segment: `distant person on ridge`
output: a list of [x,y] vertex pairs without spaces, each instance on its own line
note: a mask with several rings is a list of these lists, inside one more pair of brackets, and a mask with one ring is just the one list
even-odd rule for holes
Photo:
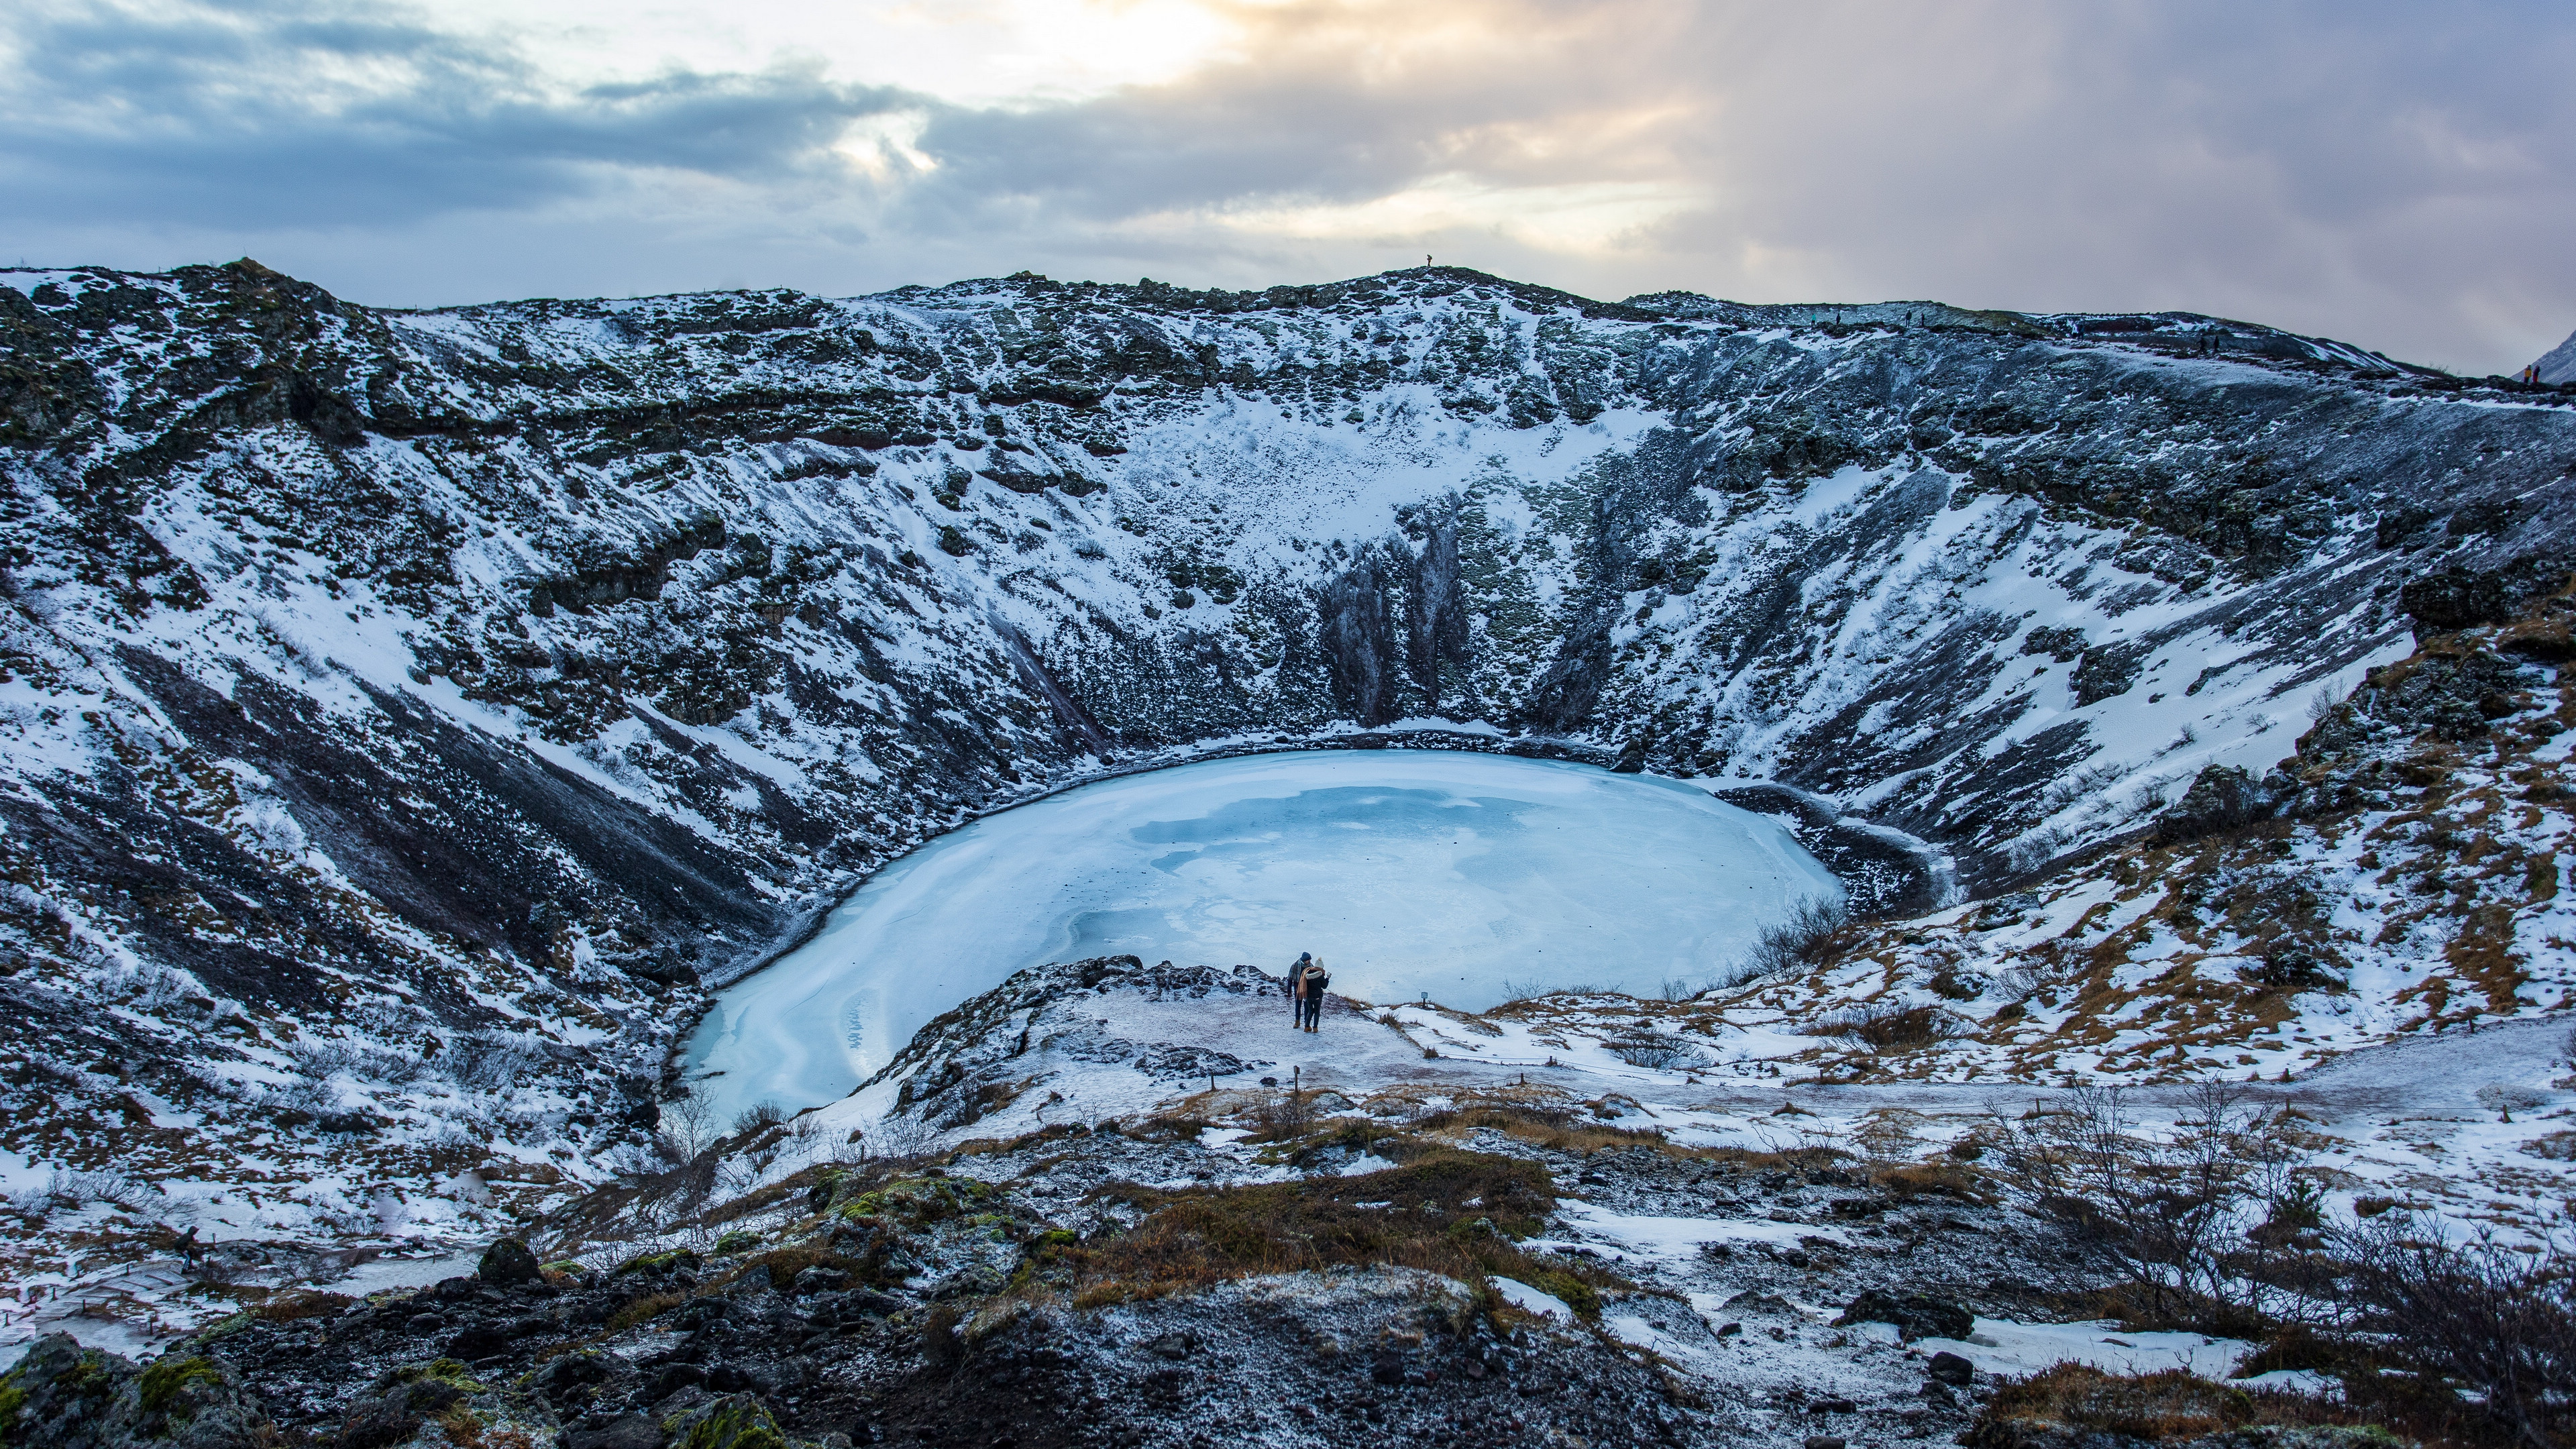
[[1329,976],[1321,961],[1308,957],[1298,976],[1299,1023],[1303,1030],[1313,1033],[1318,1031],[1321,1006],[1329,983]]
[[1310,953],[1302,952],[1285,977],[1284,990],[1291,1003],[1292,1024],[1301,1023],[1302,1002],[1301,987],[1304,970],[1314,961]]

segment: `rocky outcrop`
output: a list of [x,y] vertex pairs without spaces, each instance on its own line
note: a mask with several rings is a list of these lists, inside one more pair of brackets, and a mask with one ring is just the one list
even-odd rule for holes
[[120,1355],[83,1347],[67,1334],[53,1334],[36,1341],[14,1367],[0,1374],[0,1443],[42,1445],[55,1449],[250,1449],[265,1441],[257,1434],[264,1418],[246,1406],[238,1371],[221,1359],[194,1352],[170,1353],[142,1368]]
[[2258,779],[2247,770],[2233,766],[2210,766],[2198,774],[2179,802],[2156,820],[2153,835],[2158,842],[2171,844],[2226,830],[2236,829],[2277,815],[2295,794],[2297,782],[2278,773]]

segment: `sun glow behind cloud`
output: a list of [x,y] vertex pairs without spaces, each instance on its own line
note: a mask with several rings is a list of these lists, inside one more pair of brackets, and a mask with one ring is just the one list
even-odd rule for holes
[[1607,182],[1496,186],[1469,174],[1450,173],[1428,177],[1399,191],[1353,203],[1249,206],[1136,219],[1141,228],[1208,221],[1257,237],[1286,240],[1367,243],[1391,249],[1418,240],[1477,234],[1503,238],[1534,251],[1586,257],[1605,256],[1648,243],[1655,229],[1708,206],[1708,189],[1687,183]]
[[[1364,88],[1403,88],[1462,61],[1500,73],[1521,69],[1531,50],[1565,39],[1562,24],[1502,33],[1456,5],[1373,6],[1178,0],[981,0],[977,3],[850,5],[828,8],[760,0],[720,8],[562,0],[537,13],[501,0],[451,0],[439,10],[445,25],[477,32],[525,57],[538,73],[563,86],[624,86],[683,71],[805,70],[833,81],[899,88],[945,105],[1020,113],[1175,86],[1210,68],[1256,73],[1287,63],[1342,68]],[[1589,113],[1580,126],[1495,122],[1444,131],[1435,140],[1462,168],[1420,176],[1374,195],[1332,199],[1304,195],[1298,185],[1135,213],[1103,229],[1164,245],[1211,226],[1265,250],[1302,243],[1360,242],[1398,253],[1412,245],[1479,233],[1564,257],[1605,257],[1708,202],[1706,185],[1662,179],[1557,180],[1561,167],[1634,143],[1677,116],[1669,105]],[[829,148],[888,203],[940,170],[939,156],[922,148],[931,114],[917,108],[853,118]]]
[[1799,8],[1660,0],[892,0],[821,7],[764,0],[447,0],[433,8],[340,0],[29,0],[0,14],[0,253],[145,267],[249,253],[363,300],[395,304],[774,283],[836,293],[1015,271],[1246,287],[1449,261],[1603,296],[1679,287],[1759,301],[1918,297],[2037,310],[2183,308],[2243,316],[2481,370],[2515,367],[2576,323],[2576,280],[2540,242],[2576,228],[2576,11],[2507,3],[2428,10],[2373,0],[2246,9],[2213,3],[1823,0]]

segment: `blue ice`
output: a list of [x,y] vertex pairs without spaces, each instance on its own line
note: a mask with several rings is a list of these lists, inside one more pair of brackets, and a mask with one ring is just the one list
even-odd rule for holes
[[834,910],[813,939],[721,994],[689,1045],[692,1068],[726,1116],[765,1098],[793,1110],[842,1097],[881,1066],[928,1020],[1034,963],[1116,954],[1193,964],[1252,963],[1276,974],[1306,950],[1326,961],[1336,992],[1382,1004],[1421,996],[1471,1011],[1498,1004],[1513,987],[1586,985],[1647,995],[1673,977],[1700,983],[1740,958],[1761,930],[1806,897],[1840,898],[1835,879],[1776,823],[1677,782],[1571,764],[1462,752],[1332,751],[1221,759],[1096,783],[976,821],[889,864]]

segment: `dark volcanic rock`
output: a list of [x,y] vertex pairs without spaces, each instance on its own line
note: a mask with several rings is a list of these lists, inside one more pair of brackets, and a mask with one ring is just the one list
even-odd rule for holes
[[1851,1300],[1836,1324],[1845,1325],[1866,1322],[1884,1322],[1898,1327],[1900,1338],[1907,1341],[1924,1337],[1963,1340],[1973,1331],[1974,1316],[1969,1310],[1953,1302],[1921,1293],[1899,1294],[1873,1289]]
[[2176,842],[2246,825],[2275,816],[2296,784],[2284,778],[2258,780],[2242,767],[2218,765],[2203,768],[2178,804],[2157,819],[2154,834],[2159,841]]
[[524,1241],[513,1238],[498,1240],[486,1249],[479,1260],[475,1276],[484,1283],[505,1287],[535,1282],[541,1277],[539,1262]]
[[175,1352],[140,1368],[122,1356],[82,1347],[67,1335],[55,1334],[36,1341],[19,1363],[0,1376],[0,1401],[10,1411],[0,1425],[5,1442],[57,1449],[140,1449],[147,1444],[175,1449],[250,1449],[264,1441],[256,1435],[259,1417],[244,1407],[238,1375],[228,1362],[199,1353]]

